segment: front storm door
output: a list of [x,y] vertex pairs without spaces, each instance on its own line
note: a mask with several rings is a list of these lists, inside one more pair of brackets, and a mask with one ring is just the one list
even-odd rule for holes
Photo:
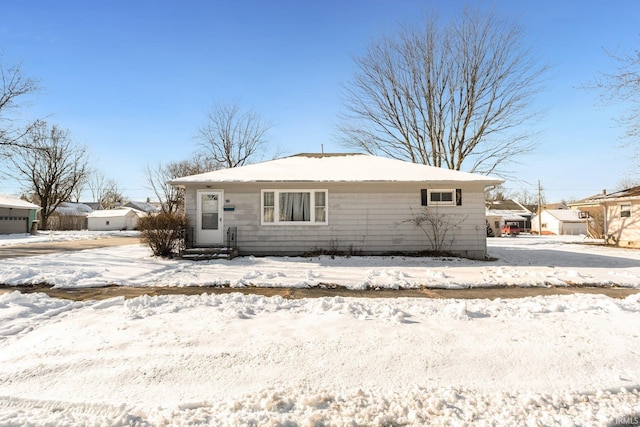
[[219,245],[223,243],[223,212],[222,205],[223,195],[222,191],[197,191],[197,208],[196,241],[196,246]]

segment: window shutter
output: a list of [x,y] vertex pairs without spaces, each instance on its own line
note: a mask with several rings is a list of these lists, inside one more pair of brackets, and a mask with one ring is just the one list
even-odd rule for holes
[[428,204],[428,193],[427,189],[421,189],[421,205],[423,206],[427,206]]
[[461,206],[462,204],[462,190],[460,189],[456,189],[456,206]]

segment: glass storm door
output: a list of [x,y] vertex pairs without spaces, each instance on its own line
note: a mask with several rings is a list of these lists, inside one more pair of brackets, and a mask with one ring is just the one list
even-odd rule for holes
[[223,229],[222,204],[223,196],[222,191],[197,191],[197,205],[196,246],[217,245],[223,243]]

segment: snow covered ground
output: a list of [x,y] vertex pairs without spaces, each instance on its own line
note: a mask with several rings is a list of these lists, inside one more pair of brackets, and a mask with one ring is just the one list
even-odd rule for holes
[[[15,291],[0,295],[0,425],[302,425],[606,425],[617,422],[640,422],[640,294],[620,300],[589,294],[489,300],[372,299],[339,297],[295,300],[241,294],[115,298],[102,301],[75,302]],[[404,258],[246,258],[198,263],[154,259],[139,245],[0,261],[0,283],[20,284],[45,281],[64,287],[118,284],[139,286],[227,284],[231,286],[308,286],[331,282],[359,289],[367,287],[454,287],[503,285],[537,286],[578,283],[640,287],[640,252],[568,242],[560,238],[522,236],[517,238],[489,239],[490,254],[499,260],[486,262],[452,259]]]
[[139,232],[135,231],[90,231],[84,230],[82,231],[38,231],[37,235],[21,234],[12,234],[4,235],[0,234],[0,246],[4,246],[20,244],[42,243],[51,242],[86,240],[93,240],[111,237],[139,236]]
[[[489,286],[557,286],[580,285],[640,287],[640,250],[601,247],[579,236],[522,236],[515,238],[488,238],[489,253],[497,261],[476,261],[458,258],[368,257],[273,257],[242,257],[234,259],[198,262],[153,258],[148,247],[137,245],[34,257],[3,260],[0,269],[0,283],[15,285],[47,282],[59,287],[92,287],[113,284],[125,286],[264,286],[307,287],[325,284],[336,284],[353,289],[382,288],[461,288]],[[102,233],[57,233],[33,238],[57,240],[104,237]],[[31,237],[15,238],[5,238],[5,242],[35,241]]]

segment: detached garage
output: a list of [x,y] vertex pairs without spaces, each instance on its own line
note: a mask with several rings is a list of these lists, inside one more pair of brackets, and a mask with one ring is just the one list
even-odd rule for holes
[[123,209],[101,210],[94,211],[87,216],[87,226],[89,231],[107,231],[128,230],[132,230],[136,229],[139,216],[137,210],[130,208],[121,208]]
[[[580,211],[569,209],[555,209],[551,210],[544,210],[541,214],[541,234],[568,235],[586,235],[588,227],[587,222],[594,220],[582,215]],[[532,222],[532,230],[539,230],[538,218],[536,216]]]
[[12,196],[0,195],[0,234],[15,234],[28,233],[32,225],[36,218],[36,214],[40,207],[34,204]]

